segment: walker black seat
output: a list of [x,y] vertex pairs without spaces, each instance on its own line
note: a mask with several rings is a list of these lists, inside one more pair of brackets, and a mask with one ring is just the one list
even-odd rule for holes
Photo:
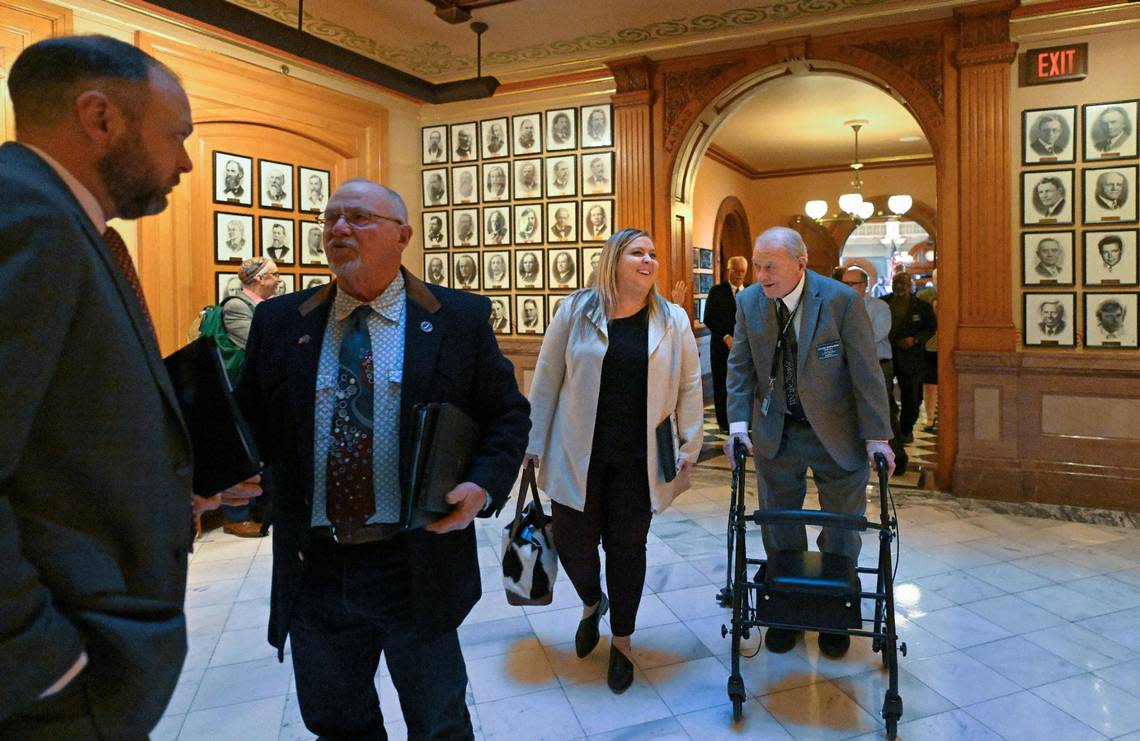
[[804,592],[829,596],[858,597],[861,589],[855,565],[850,559],[838,554],[824,552],[783,550],[769,555],[763,581],[769,590]]

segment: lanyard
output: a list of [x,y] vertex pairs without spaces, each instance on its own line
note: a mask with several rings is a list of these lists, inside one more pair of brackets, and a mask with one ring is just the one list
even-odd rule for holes
[[781,353],[784,347],[786,333],[792,323],[802,301],[796,305],[795,309],[790,312],[788,318],[779,332],[777,341],[773,355],[767,392],[761,403],[761,412],[763,416],[767,415],[770,405],[775,383],[777,371],[780,367]]

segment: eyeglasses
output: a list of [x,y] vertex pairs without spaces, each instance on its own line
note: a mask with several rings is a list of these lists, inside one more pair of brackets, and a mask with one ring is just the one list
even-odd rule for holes
[[316,221],[318,225],[325,229],[333,228],[343,218],[352,229],[364,229],[376,220],[385,220],[403,226],[404,222],[399,219],[363,210],[355,210],[353,211],[340,211],[336,212],[326,211],[316,216]]
[[849,286],[853,286],[864,285],[866,282],[866,280],[861,279],[857,280],[842,280],[843,283]]

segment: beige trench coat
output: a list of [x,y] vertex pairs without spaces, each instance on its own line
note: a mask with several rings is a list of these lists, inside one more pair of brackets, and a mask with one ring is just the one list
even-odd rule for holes
[[[592,289],[581,290],[564,300],[548,328],[542,345],[530,391],[532,425],[527,452],[539,456],[538,484],[554,501],[580,511],[584,509],[587,478],[597,412],[602,363],[608,345],[607,322],[598,294]],[[648,426],[646,437],[651,505],[655,514],[667,508],[675,497],[690,487],[687,474],[666,482],[659,465],[655,429],[666,417],[673,417],[676,459],[696,462],[703,441],[703,400],[698,352],[689,320],[683,309],[659,298],[659,311],[651,317],[648,332]]]

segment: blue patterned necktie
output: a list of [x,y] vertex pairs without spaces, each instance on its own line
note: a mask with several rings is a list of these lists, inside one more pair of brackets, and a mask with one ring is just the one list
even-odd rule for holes
[[375,498],[373,480],[373,405],[375,378],[368,320],[372,310],[369,305],[360,305],[353,310],[345,326],[339,353],[339,365],[335,406],[333,411],[331,437],[327,463],[326,492],[326,515],[338,533],[350,538],[352,532],[362,527],[375,511]]

